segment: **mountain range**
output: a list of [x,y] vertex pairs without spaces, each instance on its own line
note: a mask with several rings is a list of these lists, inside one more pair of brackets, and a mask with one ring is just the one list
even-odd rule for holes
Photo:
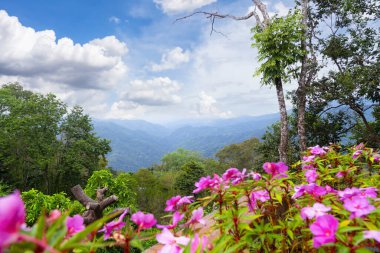
[[192,120],[184,122],[178,122],[162,125],[156,124],[141,120],[105,120],[95,119],[93,122],[95,131],[98,136],[111,140],[112,151],[107,157],[110,166],[117,170],[133,172],[142,167],[148,167],[156,163],[160,163],[160,159],[166,154],[180,148],[197,151],[205,157],[213,157],[218,150],[227,145],[234,143],[238,143],[253,137],[260,138],[265,132],[268,126],[279,120],[279,114],[269,114],[260,116],[247,116],[228,119],[206,120]]

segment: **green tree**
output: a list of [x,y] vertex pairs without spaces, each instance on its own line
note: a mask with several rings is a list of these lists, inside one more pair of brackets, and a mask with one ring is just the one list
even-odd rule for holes
[[241,143],[233,144],[224,147],[217,152],[215,156],[224,168],[227,169],[232,167],[241,169],[245,168],[250,169],[260,166],[259,162],[261,153],[257,152],[257,148],[260,144],[260,140],[256,138],[252,138]]
[[261,64],[256,73],[262,75],[262,81],[264,85],[273,85],[276,89],[281,121],[280,130],[280,142],[278,149],[280,161],[287,162],[287,151],[289,135],[288,128],[288,119],[283,88],[283,83],[289,81],[291,77],[295,75],[295,64],[299,62],[303,57],[305,53],[300,45],[302,38],[304,34],[299,13],[290,13],[285,17],[275,17],[272,19],[267,18],[264,23],[256,26],[253,30],[254,34],[253,38],[255,42],[251,46],[258,48],[258,58]]
[[59,124],[66,110],[66,106],[53,95],[49,94],[45,96],[28,91],[24,91],[20,85],[16,83],[3,86],[0,90],[0,158],[5,176],[3,179],[21,190],[34,187],[48,193],[53,186],[52,179],[57,175],[56,160],[56,151],[59,146],[59,142],[56,137],[59,135]]
[[[339,107],[349,109],[350,113],[355,114],[356,124],[362,128],[363,136],[354,135],[361,139],[365,139],[376,145],[374,147],[380,147],[380,138],[369,118],[369,110],[379,106],[380,100],[380,51],[378,50],[380,46],[380,31],[379,26],[380,10],[378,7],[378,1],[374,0],[364,1],[360,0],[346,1],[342,0],[328,1],[314,0],[314,7],[312,13],[312,18],[315,26],[320,24],[320,30],[324,29],[324,34],[328,31],[327,35],[320,37],[316,36],[318,49],[326,61],[333,64],[334,68],[330,68],[329,72],[315,82],[311,90],[311,100],[315,103],[319,103],[325,105],[326,109]],[[324,21],[330,20],[330,28],[326,31]]]
[[134,176],[130,175],[132,174],[122,172],[115,176],[108,170],[105,169],[94,172],[88,180],[85,189],[87,195],[92,198],[96,198],[96,189],[101,188],[108,187],[107,195],[115,195],[118,197],[118,201],[111,206],[107,207],[106,211],[112,211],[116,207],[121,207],[123,208],[128,207],[132,210],[137,210],[137,182]]
[[181,148],[180,148],[175,151],[167,154],[163,156],[161,160],[162,162],[162,166],[163,170],[167,171],[171,171],[180,170],[181,167],[185,164],[192,161],[201,162],[203,159],[201,155],[197,152],[188,150]]
[[23,191],[33,188],[49,194],[64,191],[68,193],[70,188],[77,183],[85,182],[93,172],[99,168],[99,160],[104,158],[105,154],[110,151],[109,141],[100,138],[95,135],[89,116],[84,114],[80,107],[75,107],[68,113],[66,105],[52,94],[44,95],[25,90],[21,85],[16,83],[1,86],[0,91],[0,179],[14,187]]
[[190,161],[182,166],[181,170],[181,174],[177,177],[177,179],[175,183],[175,188],[178,189],[179,193],[182,195],[191,195],[193,190],[195,189],[194,183],[198,181],[200,177],[205,176],[205,171],[204,167],[201,163],[193,161]]

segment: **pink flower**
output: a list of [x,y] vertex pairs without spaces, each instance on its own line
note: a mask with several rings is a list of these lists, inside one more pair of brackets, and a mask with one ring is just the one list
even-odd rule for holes
[[182,196],[178,195],[176,196],[175,196],[166,201],[166,206],[165,211],[174,211],[178,210],[179,207],[185,204],[189,204],[193,202],[192,201],[193,196],[185,196],[181,198],[181,197]]
[[206,223],[206,222],[203,218],[203,209],[204,208],[200,207],[197,209],[192,211],[192,216],[188,222],[186,223],[187,225],[192,224],[199,223],[203,225],[207,224]]
[[99,232],[104,232],[104,240],[106,240],[109,238],[113,231],[121,230],[125,225],[125,222],[123,222],[123,219],[129,210],[130,209],[126,209],[121,215],[117,221],[112,221],[106,224],[105,225],[103,229],[99,230]]
[[307,164],[309,165],[304,165],[302,166],[302,170],[308,170],[315,169],[313,165]]
[[180,197],[182,196],[178,195],[176,196],[175,196],[166,201],[166,208],[163,210],[168,211],[175,211],[176,209],[176,208],[178,201],[182,198]]
[[164,228],[161,233],[156,235],[156,238],[159,243],[164,244],[164,247],[159,250],[158,253],[179,253],[183,252],[183,250],[178,244],[185,246],[189,243],[190,239],[186,237],[182,236],[180,237],[176,237],[166,228]]
[[314,155],[322,156],[326,154],[326,151],[318,145],[310,148],[309,149],[311,150],[311,154]]
[[305,176],[308,183],[314,183],[318,177],[318,173],[317,175],[315,168],[314,170],[308,170],[305,172]]
[[377,193],[378,189],[374,187],[368,187],[366,188],[360,188],[361,192],[361,194],[359,194],[363,197],[370,198],[377,198]]
[[182,197],[179,201],[178,200],[177,207],[179,207],[186,204],[191,204],[193,202],[192,198],[194,197],[192,196],[186,196]]
[[241,173],[238,169],[234,168],[230,168],[222,175],[222,179],[227,182],[228,181],[232,181],[230,182],[234,185],[238,184],[244,180],[246,176],[245,174],[246,170],[247,169],[243,169],[243,170]]
[[254,199],[258,199],[259,200],[262,202],[264,202],[270,199],[270,198],[269,194],[267,190],[259,190],[261,191],[256,191],[252,193],[254,195]]
[[338,191],[338,195],[342,201],[346,200],[347,199],[352,199],[352,198],[357,196],[363,198],[376,198],[377,196],[377,191],[378,191],[375,187],[361,188],[359,189],[355,187],[351,188],[346,188],[346,189],[342,191]]
[[309,156],[305,156],[303,157],[303,161],[308,162],[314,162],[315,156],[316,155],[313,155]]
[[223,180],[219,175],[215,174],[214,173],[214,177],[210,180],[209,187],[209,189],[215,191],[223,190],[229,188],[228,183]]
[[[208,239],[204,234],[200,240],[198,233],[196,233],[192,241],[191,242],[190,253],[203,253],[205,248],[206,247],[208,242]],[[200,251],[196,251],[199,249],[200,249]]]
[[337,192],[335,189],[328,185],[326,185],[325,188],[327,193],[332,193],[336,194]]
[[339,171],[336,175],[337,178],[341,178],[346,176],[347,174],[347,172],[345,171]]
[[355,159],[361,155],[363,151],[362,150],[358,150],[354,152],[352,156],[353,159]]
[[25,209],[24,204],[22,200],[18,191],[13,192],[15,193],[0,198],[0,253],[2,250],[2,248],[17,240],[18,234],[21,227],[25,222]]
[[380,155],[378,154],[374,154],[373,157],[373,159],[375,163],[380,162]]
[[359,218],[364,216],[368,214],[372,211],[375,210],[375,207],[371,205],[370,205],[369,201],[365,198],[359,197],[360,196],[356,196],[351,199],[345,199],[344,204],[345,209],[351,212],[350,219],[355,218]]
[[287,177],[286,172],[288,170],[288,166],[286,166],[286,164],[282,162],[275,163],[266,162],[263,166],[264,171],[271,175],[273,179],[274,178],[282,178]]
[[70,216],[66,218],[67,236],[69,237],[81,231],[85,228],[84,223],[84,219],[78,214],[71,217]]
[[366,239],[374,239],[378,242],[380,243],[380,231],[372,230],[368,231],[364,231],[364,236],[362,236]]
[[52,223],[61,217],[61,211],[57,209],[53,209],[55,210],[52,210],[47,218],[46,222],[50,224]]
[[328,214],[321,216],[317,217],[316,221],[312,224],[310,226],[310,230],[314,237],[313,238],[313,246],[314,248],[318,248],[323,245],[326,244],[335,242],[336,238],[335,239],[335,234],[338,228],[339,222],[334,216]]
[[252,178],[252,179],[257,181],[261,179],[261,175],[258,173],[254,172],[250,172],[249,174]]
[[144,214],[143,212],[139,211],[136,213],[135,213],[131,216],[131,220],[137,225],[138,225],[138,230],[151,228],[152,227],[156,224],[156,219],[155,219],[153,214]]
[[212,180],[211,181],[210,176],[206,176],[208,177],[201,177],[198,183],[197,181],[195,184],[196,188],[197,187],[193,192],[194,193],[198,193],[208,188]]
[[297,197],[303,196],[306,192],[314,197],[317,197],[325,195],[328,193],[325,187],[319,186],[314,183],[310,183],[312,184],[296,186],[294,188],[295,192],[292,197],[294,199],[299,198]]
[[175,212],[173,215],[172,224],[170,225],[156,225],[157,228],[164,229],[162,228],[172,229],[176,227],[178,225],[179,221],[181,221],[183,219],[184,215],[179,213],[180,212]]
[[306,207],[301,210],[301,215],[302,219],[307,219],[305,218],[311,219],[315,217],[323,216],[324,215],[329,211],[331,210],[331,207],[327,207],[324,205],[320,203],[316,203],[312,206],[314,207]]

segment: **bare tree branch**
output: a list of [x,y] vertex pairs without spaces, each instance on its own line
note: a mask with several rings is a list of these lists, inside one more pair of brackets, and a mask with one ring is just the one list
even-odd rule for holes
[[[174,22],[175,23],[182,20],[187,19],[196,15],[202,15],[206,16],[207,19],[210,19],[211,23],[211,27],[210,36],[214,32],[224,35],[224,34],[220,32],[215,30],[214,23],[215,25],[215,19],[222,19],[226,18],[236,20],[236,21],[247,20],[251,18],[252,17],[254,17],[257,25],[261,27],[262,29],[266,27],[269,23],[270,21],[270,17],[265,4],[263,4],[261,0],[252,0],[253,4],[254,10],[243,16],[237,16],[229,14],[221,14],[217,12],[212,12],[200,11],[194,12],[190,14],[176,19]],[[256,8],[258,8],[263,18],[263,20],[262,20],[257,12]]]

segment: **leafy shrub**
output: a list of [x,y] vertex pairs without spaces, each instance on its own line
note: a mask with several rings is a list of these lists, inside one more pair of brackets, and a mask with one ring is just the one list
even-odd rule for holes
[[[107,218],[97,221],[86,228],[83,225],[83,220],[74,226],[72,221],[81,219],[74,216],[67,219],[64,214],[57,225],[48,222],[52,214],[47,219],[43,214],[30,231],[21,231],[19,223],[5,223],[5,226],[18,226],[9,230],[17,240],[12,241],[11,252],[19,252],[12,249],[30,249],[33,245],[24,241],[35,243],[44,250],[53,251],[48,247],[67,252],[76,248],[75,252],[92,252],[98,247],[119,246],[126,252],[134,252],[135,248],[142,250],[153,243],[154,234],[161,245],[154,245],[162,252],[190,253],[211,252],[331,252],[366,252],[380,250],[380,199],[378,193],[380,186],[380,155],[372,149],[361,144],[348,150],[341,150],[340,146],[334,145],[327,147],[316,146],[309,149],[302,160],[289,167],[281,162],[266,162],[263,166],[264,174],[231,168],[221,175],[203,177],[195,184],[196,188],[192,193],[209,192],[207,196],[193,201],[193,196],[174,196],[167,201],[165,211],[172,212],[170,225],[156,225],[162,231],[158,232],[151,228],[157,223],[152,214],[145,214],[140,211],[131,215],[126,211],[116,220],[104,224]],[[34,191],[27,196],[35,195],[38,204],[45,200]],[[4,202],[14,204],[6,198],[0,198],[0,212]],[[48,231],[48,239],[41,238],[41,231]],[[53,245],[51,234],[60,241]],[[204,208],[210,210],[208,215],[204,215]],[[4,224],[0,222],[0,229],[4,229]],[[34,241],[30,237],[39,239]]]
[[121,173],[115,176],[108,170],[104,169],[103,170],[95,171],[89,179],[86,186],[85,191],[88,196],[95,198],[96,196],[96,190],[99,188],[108,187],[108,192],[114,194],[118,197],[118,201],[114,204],[108,207],[105,212],[112,211],[116,206],[121,207],[127,207],[135,211],[137,207],[137,199],[136,201],[137,194],[136,192],[137,184],[136,180],[129,174],[125,173]]

